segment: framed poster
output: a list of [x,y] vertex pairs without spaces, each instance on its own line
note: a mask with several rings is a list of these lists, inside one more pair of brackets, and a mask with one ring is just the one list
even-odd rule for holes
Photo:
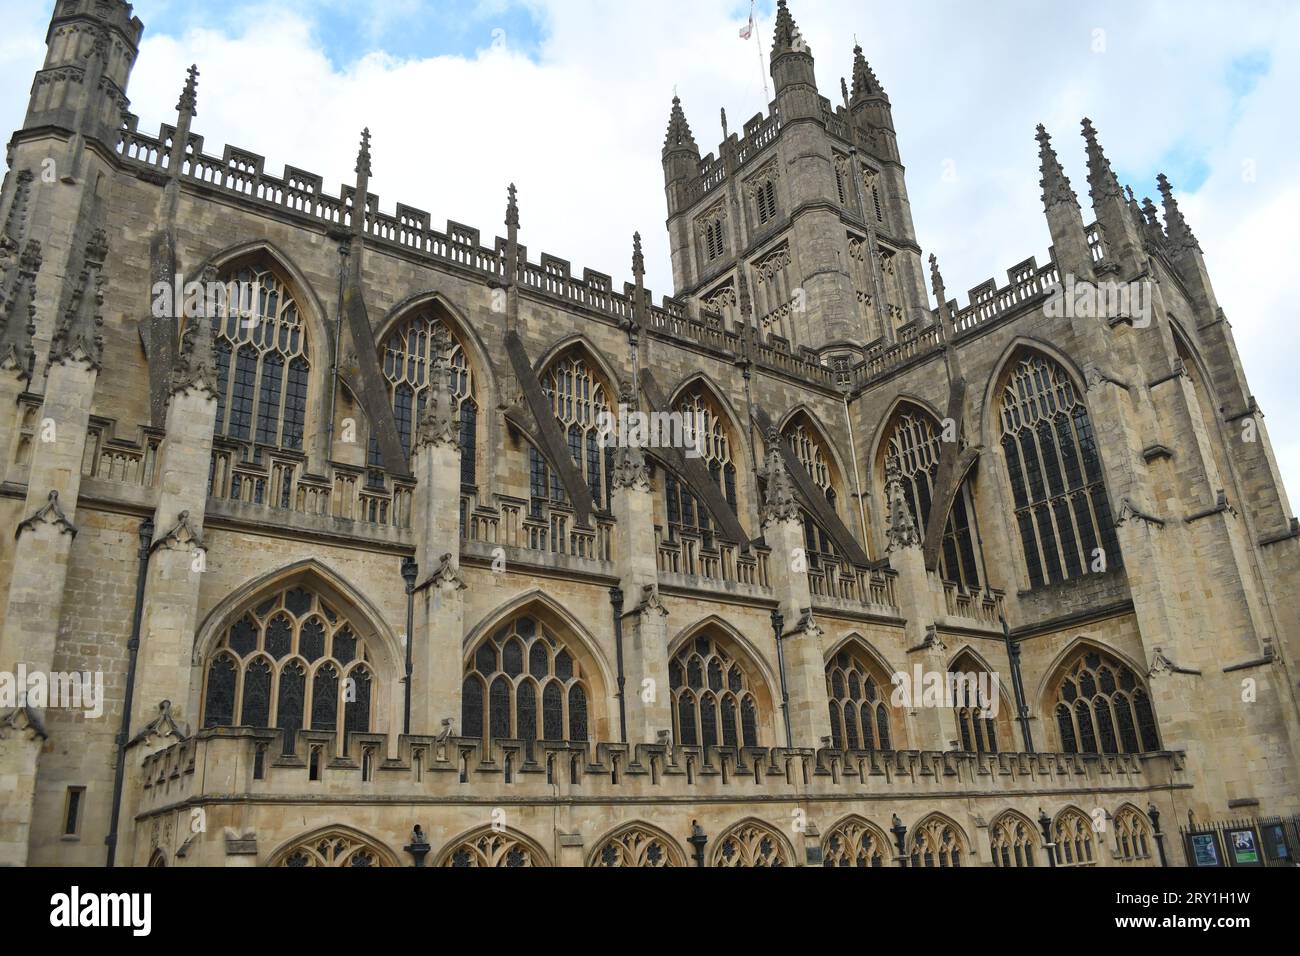
[[1267,824],[1263,826],[1261,835],[1263,844],[1268,860],[1286,863],[1294,864],[1285,828],[1282,824]]
[[1234,828],[1225,830],[1225,838],[1230,856],[1230,861],[1233,866],[1264,866],[1258,834],[1252,826],[1248,828]]
[[1222,867],[1226,865],[1220,852],[1217,834],[1213,832],[1206,833],[1192,833],[1187,835],[1188,856],[1192,866],[1197,867]]

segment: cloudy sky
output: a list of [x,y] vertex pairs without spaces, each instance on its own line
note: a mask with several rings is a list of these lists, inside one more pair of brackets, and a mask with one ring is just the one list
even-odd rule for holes
[[[722,106],[735,129],[764,108],[763,67],[771,37],[775,0],[757,3],[758,38],[745,43],[737,34],[749,15],[749,0],[284,0],[138,1],[134,9],[147,28],[129,93],[144,131],[171,119],[187,65],[197,61],[202,72],[196,128],[215,155],[226,142],[263,154],[272,174],[289,164],[321,173],[332,191],[351,180],[359,129],[368,125],[374,134],[374,189],[389,212],[398,201],[483,230],[486,240],[501,231],[506,183],[519,185],[523,236],[533,258],[543,250],[624,280],[629,275],[631,232],[645,236],[650,284],[657,294],[671,292],[660,154],[673,89],[678,90],[702,151],[717,150]],[[1050,241],[1040,207],[1034,126],[1046,123],[1083,202],[1088,202],[1079,119],[1091,116],[1117,173],[1141,195],[1155,195],[1155,174],[1169,174],[1202,245],[1289,485],[1300,491],[1300,376],[1294,372],[1300,321],[1289,287],[1300,219],[1300,134],[1291,120],[1300,88],[1300,5],[1290,1],[1096,0],[1086,5],[1024,0],[790,0],[792,12],[813,50],[821,92],[838,103],[840,77],[849,73],[855,37],[891,96],[920,243],[939,256],[951,294],[976,286],[1032,254],[1044,262]],[[0,0],[0,128],[20,126],[53,1]]]

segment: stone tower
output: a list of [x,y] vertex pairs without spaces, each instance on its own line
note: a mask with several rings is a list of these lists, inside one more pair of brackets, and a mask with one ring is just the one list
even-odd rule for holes
[[730,132],[723,112],[724,140],[717,155],[701,157],[680,101],[674,98],[663,156],[676,295],[694,302],[702,316],[711,315],[777,336],[791,346],[816,352],[893,342],[901,331],[930,322],[922,270],[888,98],[858,47],[854,52],[852,97],[836,108],[819,93],[811,51],[784,0],[778,4],[770,67],[775,93],[768,115],[756,114],[738,135]]

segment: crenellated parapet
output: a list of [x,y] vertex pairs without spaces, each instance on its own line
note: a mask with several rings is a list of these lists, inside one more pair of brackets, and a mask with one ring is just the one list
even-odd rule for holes
[[333,733],[299,731],[292,754],[284,754],[279,731],[223,728],[202,731],[142,760],[139,811],[143,816],[166,808],[240,799],[367,797],[390,802],[435,800],[561,802],[574,798],[644,800],[678,796],[700,801],[795,799],[900,798],[970,793],[1017,795],[1147,791],[1183,787],[1184,756],[1180,751],[1129,755],[838,750],[834,749],[697,747],[642,743],[533,743],[531,748],[522,741],[402,736],[391,759],[387,735],[351,734],[341,752]]

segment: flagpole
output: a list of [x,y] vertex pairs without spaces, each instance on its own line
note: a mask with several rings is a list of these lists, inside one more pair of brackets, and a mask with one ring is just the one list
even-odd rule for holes
[[751,1],[751,22],[754,26],[755,39],[760,65],[760,73],[764,94],[763,111],[765,115],[770,105],[770,96],[767,81],[767,71],[763,56],[763,46],[761,40],[761,34],[757,27],[756,8],[756,0]]

